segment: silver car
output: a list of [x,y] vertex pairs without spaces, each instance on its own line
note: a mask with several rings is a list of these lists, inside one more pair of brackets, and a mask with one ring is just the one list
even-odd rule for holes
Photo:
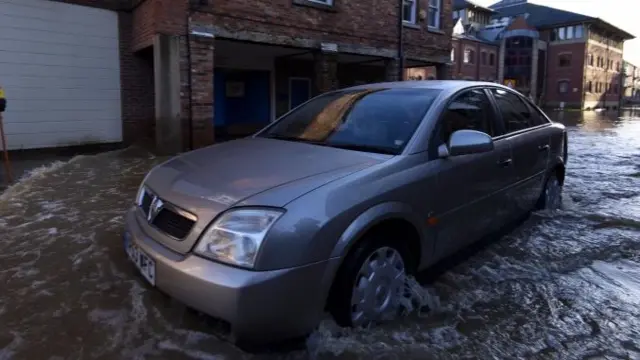
[[141,185],[134,205],[126,214],[125,249],[148,283],[195,309],[229,323],[234,341],[268,342],[306,335],[318,325],[326,309],[342,326],[359,326],[385,320],[400,310],[407,276],[421,270],[535,209],[559,206],[567,158],[567,134],[563,125],[554,123],[527,98],[509,88],[492,83],[461,81],[415,81],[364,85],[326,93],[309,100],[249,138],[222,143],[177,156],[151,170]]

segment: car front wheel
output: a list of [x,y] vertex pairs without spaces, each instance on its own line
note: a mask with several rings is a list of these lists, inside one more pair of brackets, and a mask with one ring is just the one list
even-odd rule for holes
[[342,326],[351,326],[358,327],[393,319],[398,315],[402,308],[402,300],[407,293],[406,289],[407,271],[410,268],[404,247],[377,237],[364,240],[346,259],[334,285],[330,306],[330,310],[337,323]]
[[554,171],[549,177],[546,182],[545,187],[541,196],[538,207],[541,209],[549,210],[553,210],[557,209],[561,207],[562,199],[562,194],[563,186],[558,178],[557,174]]

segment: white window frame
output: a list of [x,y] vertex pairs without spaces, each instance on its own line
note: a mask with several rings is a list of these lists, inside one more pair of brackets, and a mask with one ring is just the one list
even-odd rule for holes
[[[433,0],[429,0],[428,5],[427,18],[427,22],[428,28],[435,29],[440,29],[440,20],[442,0],[435,0],[436,2],[436,6],[432,5]],[[429,14],[432,8],[436,10],[436,15],[435,19],[436,23],[435,25],[429,24],[430,18]]]
[[[463,64],[475,65],[476,63],[476,52],[474,48],[470,47],[465,47],[463,53]],[[473,57],[471,56],[471,52],[473,52]]]
[[[560,94],[566,94],[570,92],[570,81],[566,79],[561,79],[563,80],[558,80],[557,87],[557,92]],[[566,88],[565,91],[561,91],[561,86],[562,84],[566,84]]]
[[[402,13],[403,24],[404,23],[411,24],[416,24],[418,0],[403,0]],[[404,7],[405,2],[408,2],[412,4],[411,7],[411,13],[409,17],[409,20],[405,19],[405,15],[404,13],[405,5]]]
[[333,6],[333,0],[306,0],[313,3],[318,3],[323,5],[332,6]]
[[311,90],[311,79],[306,77],[289,77],[288,86],[288,90],[289,94],[288,99],[288,109],[291,110],[292,108],[292,85],[293,81],[306,81],[308,86],[308,89],[309,97],[307,101],[311,99],[313,96]]

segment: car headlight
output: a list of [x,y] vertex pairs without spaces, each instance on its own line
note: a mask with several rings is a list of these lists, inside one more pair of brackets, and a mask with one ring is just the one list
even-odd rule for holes
[[277,209],[235,209],[225,213],[211,224],[203,234],[196,245],[194,252],[199,255],[230,264],[244,267],[253,268],[259,250],[268,231],[277,220],[285,211]]
[[142,182],[139,187],[137,192],[135,200],[135,204],[138,206],[142,206],[143,199],[146,189],[144,185],[144,182]]

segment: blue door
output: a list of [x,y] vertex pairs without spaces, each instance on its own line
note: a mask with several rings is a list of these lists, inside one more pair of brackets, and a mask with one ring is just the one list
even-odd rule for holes
[[215,126],[224,126],[246,124],[254,124],[256,125],[269,123],[271,118],[270,103],[270,71],[265,71],[253,70],[247,71],[224,69],[216,69],[214,72],[214,122]]
[[301,104],[307,101],[311,97],[310,90],[310,80],[306,78],[290,78],[289,86],[290,100],[290,110]]

